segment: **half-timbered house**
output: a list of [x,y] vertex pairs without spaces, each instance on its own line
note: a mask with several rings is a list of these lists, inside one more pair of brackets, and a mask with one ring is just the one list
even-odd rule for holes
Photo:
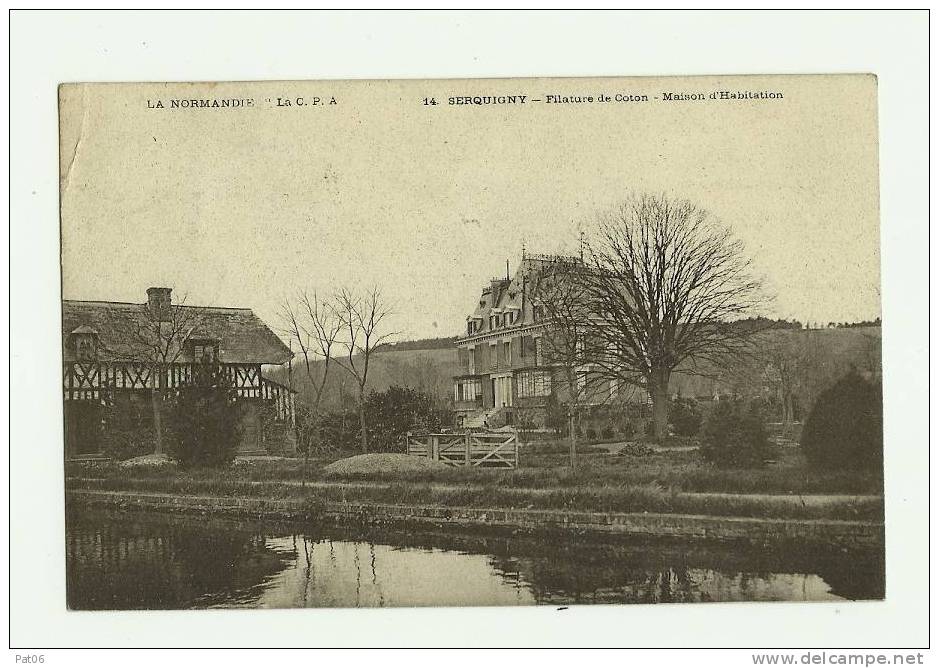
[[162,398],[192,379],[204,364],[216,365],[225,375],[238,405],[238,454],[288,454],[295,451],[294,422],[294,394],[289,388],[266,377],[263,371],[271,365],[287,364],[293,353],[251,309],[190,306],[173,303],[171,288],[148,288],[146,303],[131,303],[63,300],[63,379],[66,457],[73,458],[101,456],[104,424],[102,407],[145,413],[157,392]]

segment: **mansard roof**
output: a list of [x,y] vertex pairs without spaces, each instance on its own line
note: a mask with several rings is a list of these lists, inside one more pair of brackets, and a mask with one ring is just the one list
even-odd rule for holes
[[467,321],[478,321],[479,327],[469,338],[502,330],[503,326],[492,329],[489,318],[493,315],[500,315],[509,311],[517,312],[512,327],[534,324],[534,316],[530,296],[533,284],[547,265],[560,260],[578,262],[576,258],[552,255],[524,255],[519,267],[513,278],[495,278],[490,281],[489,285],[483,288],[478,301],[472,313],[467,317]]

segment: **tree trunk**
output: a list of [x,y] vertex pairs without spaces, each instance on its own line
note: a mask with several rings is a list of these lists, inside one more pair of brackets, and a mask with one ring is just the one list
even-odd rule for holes
[[782,435],[787,438],[792,434],[794,418],[793,401],[792,393],[783,393],[783,404]]
[[365,403],[364,388],[360,390],[359,397],[359,404],[358,409],[361,434],[361,446],[363,454],[368,452],[368,444],[366,426]]
[[668,420],[669,386],[670,371],[666,369],[655,370],[649,381],[649,386],[652,403],[654,437],[656,441],[661,442],[668,436]]
[[157,379],[157,375],[154,373],[154,386],[151,390],[151,398],[153,417],[153,424],[155,441],[154,450],[154,454],[159,455],[163,455],[163,450],[162,405],[162,393]]
[[570,465],[572,469],[576,469],[576,461],[577,441],[576,432],[575,415],[573,411],[569,413],[569,425],[570,447]]

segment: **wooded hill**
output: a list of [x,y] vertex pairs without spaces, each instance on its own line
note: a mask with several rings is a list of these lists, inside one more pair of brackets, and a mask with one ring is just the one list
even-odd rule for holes
[[[881,366],[881,328],[876,325],[819,329],[775,328],[758,334],[752,357],[726,369],[699,370],[699,374],[676,372],[671,379],[671,394],[694,398],[703,398],[730,393],[752,396],[778,391],[784,383],[796,394],[802,407],[810,405],[819,392],[852,368],[879,378]],[[452,399],[452,377],[460,372],[454,336],[401,342],[385,347],[374,355],[369,373],[370,390],[382,391],[393,385],[411,387],[438,399],[444,405]],[[325,394],[324,409],[331,410],[354,404],[356,387],[351,377],[337,365],[332,365]],[[293,360],[292,382],[303,401],[310,391],[301,356]],[[277,368],[267,373],[276,380],[287,382],[287,368]]]

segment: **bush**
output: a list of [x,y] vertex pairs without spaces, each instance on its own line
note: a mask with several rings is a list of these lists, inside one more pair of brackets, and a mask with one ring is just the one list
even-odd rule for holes
[[681,436],[693,436],[697,434],[702,424],[702,416],[697,404],[693,399],[682,399],[680,398],[670,403],[669,410],[669,421],[672,426],[676,435]]
[[154,452],[155,446],[152,406],[149,399],[142,401],[137,396],[129,395],[120,399],[109,405],[102,407],[104,426],[101,439],[103,453],[113,460],[125,460]]
[[405,435],[410,431],[415,432],[439,431],[443,423],[450,424],[449,413],[437,409],[435,400],[424,393],[409,387],[393,386],[382,392],[370,392],[366,399],[365,409],[368,434],[369,448],[371,452],[402,452]]
[[722,467],[749,467],[762,466],[770,451],[761,413],[756,405],[749,407],[739,401],[720,401],[712,409],[703,424],[701,454],[708,461]]
[[817,466],[832,468],[836,467],[857,470],[881,469],[883,464],[883,440],[882,389],[880,383],[867,382],[857,372],[851,372],[819,395],[802,429],[800,445],[809,462]]
[[[340,410],[322,414],[316,421],[315,427],[318,432],[318,440],[316,444],[320,452],[333,452],[337,450],[351,450],[361,447],[358,439],[359,419],[357,412],[346,410]],[[306,444],[306,447],[311,447],[315,444],[311,441]],[[312,429],[315,425],[310,425],[308,429]]]
[[639,457],[650,456],[656,453],[655,449],[648,445],[642,443],[632,442],[627,442],[619,452],[619,456],[630,456]]
[[199,370],[193,382],[180,388],[175,398],[164,403],[164,411],[168,419],[166,432],[170,432],[168,453],[183,469],[198,466],[215,467],[230,464],[235,455],[236,428],[240,404],[234,402],[235,396],[222,369],[212,366]]
[[556,393],[552,392],[547,398],[545,411],[546,415],[546,427],[553,430],[557,439],[565,435],[568,429],[567,409],[560,402]]

